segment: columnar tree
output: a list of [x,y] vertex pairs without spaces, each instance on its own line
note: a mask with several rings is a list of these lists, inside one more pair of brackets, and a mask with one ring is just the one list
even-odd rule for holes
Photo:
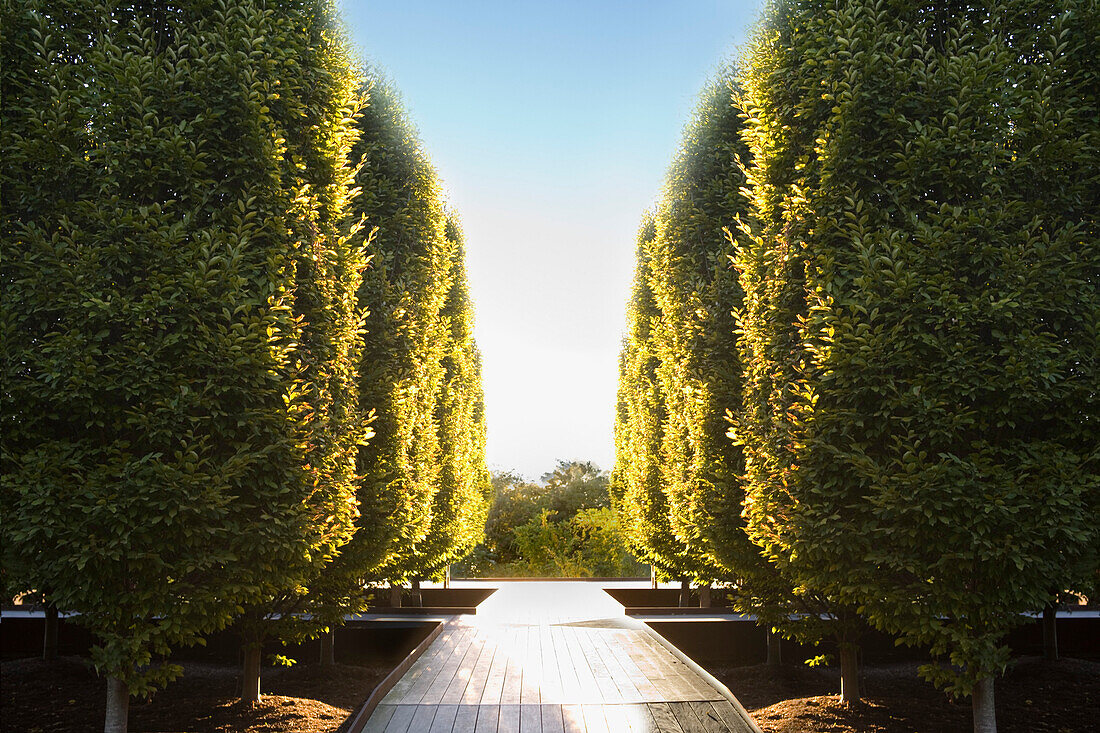
[[761,556],[760,548],[748,538],[742,517],[744,463],[741,444],[727,440],[728,415],[742,403],[742,371],[735,318],[742,305],[742,289],[732,259],[741,244],[736,226],[749,207],[743,169],[750,155],[742,136],[743,122],[734,68],[718,74],[705,90],[668,174],[656,217],[656,227],[646,271],[656,315],[650,336],[660,398],[665,407],[656,462],[671,532],[684,548],[691,573],[703,581],[720,576],[734,584],[733,605],[770,629],[770,660],[777,662],[777,632],[811,645],[832,636],[841,648],[842,700],[859,699],[856,648],[863,627],[854,610],[815,590],[799,586]]
[[433,499],[430,525],[424,538],[418,543],[404,565],[415,580],[439,575],[446,567],[469,554],[484,537],[487,511],[492,487],[485,461],[485,417],[480,358],[473,336],[473,309],[466,274],[463,236],[455,215],[447,217],[446,234],[452,246],[448,293],[440,314],[445,335],[441,362],[443,379],[434,415],[434,423],[438,431],[441,465],[438,487]]
[[635,276],[632,294],[627,311],[627,328],[620,359],[620,370],[615,430],[616,458],[610,484],[612,503],[619,515],[628,545],[633,555],[671,577],[693,577],[698,567],[684,542],[673,533],[670,521],[668,499],[663,489],[661,471],[663,434],[668,418],[667,406],[658,376],[660,358],[656,349],[654,332],[660,327],[661,313],[655,300],[651,282],[652,252],[657,231],[653,215],[647,214],[638,232]]
[[782,571],[803,585],[856,604],[871,623],[912,643],[927,644],[946,664],[927,667],[925,673],[954,693],[973,694],[975,730],[994,731],[992,681],[1007,663],[1004,634],[1095,559],[1098,469],[1096,446],[1100,250],[1098,246],[1096,3],[1012,1],[986,5],[909,2],[789,2],[774,4],[745,76],[753,213],[743,257],[747,386],[739,438],[745,442],[749,480],[746,504],[750,533]]
[[393,88],[375,73],[367,72],[370,102],[356,122],[361,134],[352,158],[362,161],[355,180],[360,190],[353,206],[374,234],[369,250],[370,261],[357,294],[359,307],[366,312],[364,352],[358,379],[360,405],[373,412],[373,439],[358,451],[356,494],[360,511],[356,532],[329,572],[333,585],[347,589],[342,603],[350,611],[366,602],[359,590],[366,581],[403,580],[407,573],[400,563],[426,535],[431,524],[432,503],[439,486],[441,458],[435,415],[443,380],[442,356],[448,339],[440,314],[447,296],[455,244],[448,240],[441,185]]
[[[119,8],[101,3],[32,3],[3,5],[2,243],[3,443],[3,566],[6,589],[46,589],[56,606],[73,612],[98,638],[91,660],[108,679],[107,730],[125,730],[128,694],[148,692],[179,672],[162,658],[228,622],[242,605],[267,598],[301,578],[302,557],[328,542],[315,526],[328,512],[351,513],[339,493],[318,494],[317,480],[331,484],[347,471],[345,449],[328,450],[353,402],[351,393],[327,396],[348,366],[330,362],[355,352],[345,339],[354,320],[336,281],[357,269],[339,205],[315,215],[304,184],[289,168],[310,169],[343,143],[313,147],[303,141],[303,19],[322,9],[279,4],[187,2]],[[335,533],[340,519],[322,523]]]
[[746,209],[740,161],[748,155],[741,135],[740,110],[733,104],[734,70],[728,67],[709,83],[684,134],[680,150],[669,169],[656,217],[656,230],[650,267],[654,300],[661,314],[653,341],[659,361],[657,372],[666,408],[661,447],[662,485],[668,498],[672,531],[692,552],[702,581],[728,575],[745,577],[748,565],[760,564],[759,552],[744,533],[741,510],[743,460],[740,446],[726,439],[726,413],[740,404],[741,363],[737,352],[734,315],[742,299],[736,271],[732,266],[733,240],[729,233]]
[[282,185],[293,193],[290,231],[295,243],[293,309],[302,326],[298,352],[299,364],[306,379],[303,397],[310,418],[305,457],[311,488],[303,503],[307,548],[284,572],[291,581],[247,607],[236,625],[244,641],[243,700],[259,700],[261,655],[264,639],[276,637],[285,642],[315,637],[328,625],[326,596],[334,590],[323,576],[325,568],[351,535],[358,512],[355,494],[355,459],[369,435],[366,417],[359,408],[357,378],[362,350],[362,317],[356,295],[365,263],[359,223],[351,211],[356,169],[350,154],[359,134],[353,120],[361,105],[359,78],[329,0],[313,0],[296,6],[288,16],[283,48],[295,62],[283,66],[277,110],[285,121],[286,150],[282,158]]

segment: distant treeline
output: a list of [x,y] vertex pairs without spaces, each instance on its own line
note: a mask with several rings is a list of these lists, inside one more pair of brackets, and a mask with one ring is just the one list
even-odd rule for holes
[[540,482],[531,482],[512,472],[494,472],[492,479],[493,495],[485,530],[485,538],[466,559],[454,566],[451,573],[456,577],[648,577],[651,569],[635,559],[627,550],[617,514],[610,507],[607,474],[590,462],[560,461],[555,469],[542,475]]

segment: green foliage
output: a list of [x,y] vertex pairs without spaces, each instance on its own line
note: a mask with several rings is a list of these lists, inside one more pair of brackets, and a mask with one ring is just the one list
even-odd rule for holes
[[853,612],[839,609],[814,589],[798,587],[761,556],[760,548],[748,538],[742,517],[744,463],[740,445],[727,440],[727,414],[742,401],[742,371],[734,317],[742,302],[741,284],[731,261],[739,243],[732,234],[748,209],[742,169],[750,154],[741,138],[743,123],[735,98],[739,92],[732,68],[718,75],[704,91],[679,153],[672,164],[655,218],[644,226],[639,240],[637,273],[629,311],[630,329],[622,354],[616,436],[617,454],[612,493],[635,552],[669,576],[707,582],[720,576],[734,587],[733,604],[742,612],[755,614],[763,625],[779,628],[784,635],[811,644],[830,634],[849,642],[859,630]]
[[554,470],[543,474],[540,478],[544,486],[542,493],[546,507],[564,517],[571,517],[583,509],[609,507],[610,501],[608,486],[608,476],[595,464],[589,461],[565,461],[559,460]]
[[555,511],[543,508],[536,517],[513,529],[519,560],[514,567],[524,575],[540,577],[614,577],[637,576],[645,570],[629,553],[625,546],[617,515],[610,507],[581,509],[570,517],[555,521]]
[[745,398],[735,435],[745,448],[749,481],[745,507],[751,536],[794,584],[855,604],[871,623],[911,643],[927,644],[950,665],[927,670],[936,682],[959,694],[1005,667],[1004,634],[1057,589],[1074,586],[1096,568],[1099,455],[1096,449],[1100,317],[1098,223],[1100,186],[1097,58],[1098,12],[1095,2],[1021,0],[975,5],[880,1],[792,2],[775,3],[744,75],[753,210],[739,262],[745,294],[744,330]]
[[484,545],[486,549],[485,557],[493,563],[511,563],[520,559],[519,550],[515,543],[514,529],[528,523],[539,515],[545,507],[544,488],[536,483],[529,482],[513,472],[497,472],[491,476],[492,497],[487,516]]
[[365,435],[348,379],[359,315],[348,297],[360,265],[354,224],[343,215],[347,195],[344,169],[353,99],[344,95],[348,80],[324,3],[194,3],[117,9],[108,3],[3,3],[2,242],[3,443],[3,569],[5,590],[40,589],[98,636],[92,662],[103,672],[121,678],[133,693],[145,693],[175,672],[153,660],[226,624],[244,604],[260,602],[299,584],[339,545],[352,514],[350,459]]
[[610,508],[607,475],[591,462],[559,461],[555,470],[541,475],[542,483],[532,483],[511,472],[496,472],[492,478],[493,489],[484,542],[459,569],[470,576],[622,577],[644,574],[645,569],[629,553],[616,515]]
[[743,194],[744,176],[739,166],[749,155],[741,137],[742,119],[731,97],[737,92],[733,68],[727,68],[708,85],[684,134],[681,149],[670,168],[656,216],[656,230],[649,267],[650,286],[660,317],[654,321],[652,345],[659,362],[656,370],[666,410],[659,456],[662,486],[668,499],[670,528],[688,549],[698,579],[705,581],[724,575],[744,578],[761,562],[758,551],[744,533],[741,513],[743,460],[740,447],[727,439],[726,412],[738,406],[741,398],[741,369],[735,334],[734,312],[741,307],[742,295],[736,272],[732,266],[733,242],[730,234],[748,206]]
[[442,359],[443,381],[436,407],[434,422],[438,429],[442,464],[437,491],[433,499],[429,530],[404,564],[408,571],[415,578],[432,577],[454,562],[466,556],[483,539],[491,487],[485,461],[484,399],[481,385],[480,356],[473,338],[473,311],[465,270],[465,250],[460,229],[454,217],[448,216],[447,235],[453,246],[449,291],[440,315],[446,335]]
[[357,294],[359,308],[366,312],[364,353],[357,379],[362,406],[373,411],[375,437],[359,451],[357,460],[359,517],[355,534],[330,572],[333,584],[350,590],[344,602],[353,606],[365,601],[355,590],[366,580],[402,579],[409,571],[400,564],[430,529],[433,500],[439,487],[441,452],[435,417],[443,381],[443,358],[447,343],[446,325],[439,315],[447,297],[456,244],[448,240],[441,186],[392,88],[376,74],[368,73],[365,88],[370,102],[356,122],[361,135],[352,157],[362,162],[355,179],[360,191],[352,206],[374,232],[369,264]]
[[391,85],[371,71],[364,84],[371,101],[356,123],[361,134],[354,155],[362,162],[355,180],[361,191],[352,206],[372,229],[371,260],[357,295],[359,307],[366,311],[364,356],[358,378],[361,405],[373,411],[375,437],[359,451],[357,463],[360,515],[356,532],[329,573],[330,585],[346,593],[333,608],[341,612],[362,606],[366,599],[358,590],[364,582],[430,577],[469,552],[482,537],[490,483],[484,457],[485,423],[480,356],[473,339],[473,311],[465,270],[465,247],[457,219],[444,211],[442,187]]
[[656,237],[656,226],[652,215],[647,215],[640,228],[637,240],[637,261],[632,297],[628,307],[628,330],[620,357],[620,376],[615,428],[616,460],[611,482],[610,493],[624,530],[628,546],[636,557],[672,577],[692,577],[698,568],[687,547],[673,532],[670,522],[668,499],[662,487],[661,452],[665,427],[668,421],[667,402],[658,377],[661,362],[655,343],[655,333],[660,327],[661,313],[655,300],[652,283],[653,249]]
[[[298,349],[310,422],[305,455],[311,488],[303,503],[308,549],[283,571],[294,581],[246,608],[236,626],[247,643],[257,643],[272,635],[287,642],[315,637],[327,627],[327,618],[316,610],[331,589],[322,574],[352,533],[357,512],[355,493],[355,460],[361,445],[366,444],[368,420],[359,409],[357,377],[362,351],[362,316],[355,298],[365,263],[359,219],[351,213],[356,168],[350,156],[359,135],[353,120],[361,105],[357,74],[344,39],[335,26],[335,13],[328,0],[312,0],[293,21],[299,30],[292,50],[297,65],[284,67],[279,102],[288,109],[283,181],[295,192],[291,234],[296,239],[294,313],[303,326]],[[314,613],[302,615],[308,604]]]

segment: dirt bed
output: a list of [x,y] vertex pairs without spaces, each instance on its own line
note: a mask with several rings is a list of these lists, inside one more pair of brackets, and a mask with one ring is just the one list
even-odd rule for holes
[[[847,707],[838,703],[839,673],[831,669],[812,669],[791,664],[775,670],[764,666],[709,669],[738,697],[766,733],[967,733],[972,730],[969,699],[953,702],[946,695],[918,677],[916,663],[864,668],[862,680],[864,700],[860,706]],[[1100,661],[1066,659],[1050,663],[1036,657],[1018,659],[995,687],[999,733],[1088,733],[1095,731],[1100,714]]]
[[[264,671],[262,701],[256,706],[242,704],[235,698],[240,689],[236,668],[222,665],[184,664],[185,676],[167,686],[148,701],[132,699],[129,720],[131,733],[173,732],[218,733],[258,732],[271,733],[333,733],[345,730],[351,717],[390,668],[341,665],[326,669],[313,664]],[[50,666],[37,658],[6,661],[1,664],[0,729],[3,733],[63,733],[102,730],[105,708],[105,682],[96,676],[81,658],[65,657]]]
[[[148,701],[132,700],[130,715],[131,733],[182,731],[210,733],[265,732],[338,733],[345,730],[353,713],[390,669],[341,665],[328,669],[306,664],[287,669],[265,670],[263,702],[253,707],[236,702],[237,670],[227,666],[187,664],[184,676]],[[812,669],[791,664],[776,670],[763,666],[709,669],[733,691],[767,733],[968,733],[971,729],[969,701],[954,702],[917,677],[915,664],[865,668],[863,675],[864,704],[851,708],[838,704],[839,675],[832,669]],[[1066,659],[1052,664],[1032,657],[1018,660],[996,687],[999,733],[1085,733],[1095,730],[1100,711],[1100,661]],[[61,733],[102,729],[104,684],[79,658],[71,657],[50,665],[36,659],[6,661],[1,664],[0,730],[4,733]]]

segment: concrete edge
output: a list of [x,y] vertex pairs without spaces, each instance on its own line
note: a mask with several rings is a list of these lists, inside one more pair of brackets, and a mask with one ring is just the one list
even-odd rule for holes
[[727,687],[661,635],[645,623],[639,624],[651,637],[712,686],[726,699],[743,718],[753,733],[764,733],[751,715]]
[[345,733],[361,733],[372,714],[385,696],[408,671],[418,658],[422,656],[441,634],[447,628],[453,625],[457,620],[457,616],[448,616],[444,621],[440,623],[374,688],[369,696],[359,709]]

